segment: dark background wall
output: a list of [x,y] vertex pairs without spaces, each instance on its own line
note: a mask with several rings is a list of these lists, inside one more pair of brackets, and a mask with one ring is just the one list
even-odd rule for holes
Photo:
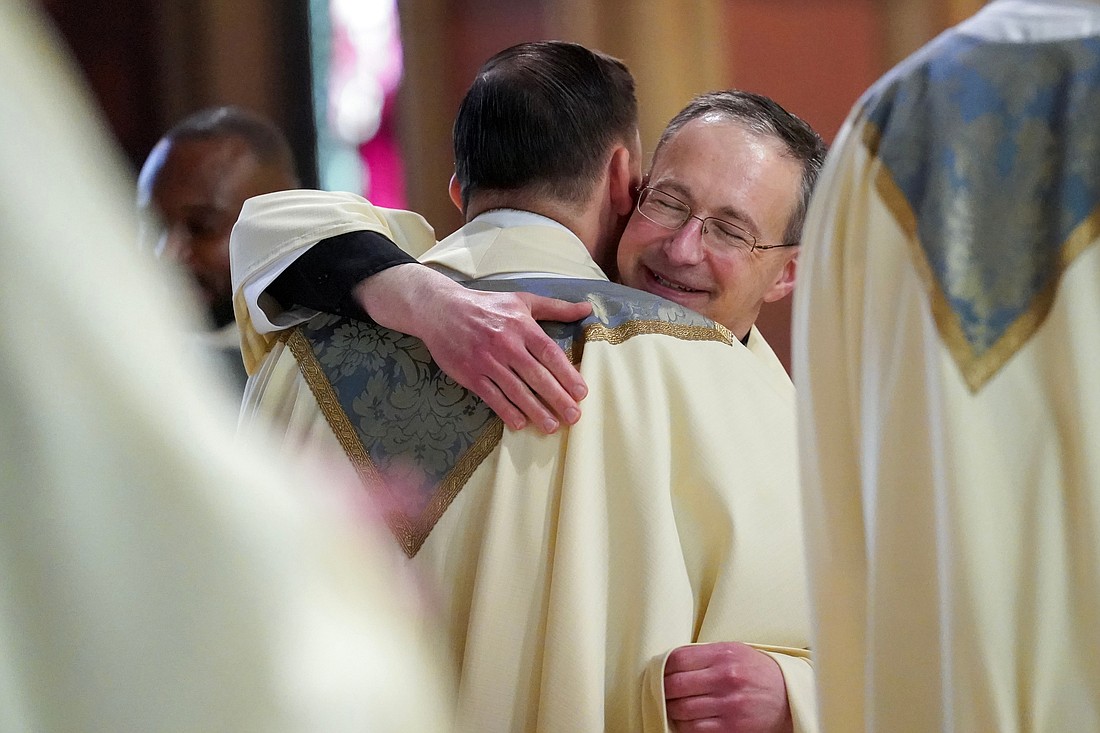
[[314,169],[314,133],[310,105],[307,9],[303,0],[129,0],[124,5],[112,0],[41,0],[44,7],[74,55],[135,173],[162,132],[187,114],[201,108],[221,104],[239,104],[271,117],[286,131],[297,154],[304,182],[311,184],[316,180]]
[[[410,207],[424,214],[443,235],[461,224],[445,193],[452,166],[449,129],[460,98],[483,59],[502,48],[527,39],[558,38],[584,43],[624,58],[638,79],[643,145],[649,150],[663,125],[693,94],[710,89],[735,86],[765,93],[806,119],[830,141],[860,93],[890,66],[943,29],[977,11],[983,0],[692,0],[670,3],[647,0],[398,0],[406,54],[400,125]],[[314,125],[311,105],[307,0],[131,0],[123,6],[113,0],[41,0],[73,52],[135,172],[161,133],[188,112],[215,104],[238,104],[268,115],[288,132],[307,186],[315,185]],[[765,308],[758,323],[785,363],[789,364],[790,298]]]

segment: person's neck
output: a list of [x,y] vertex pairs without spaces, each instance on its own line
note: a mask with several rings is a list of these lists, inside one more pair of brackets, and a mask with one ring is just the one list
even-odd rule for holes
[[[540,215],[560,223],[575,234],[594,257],[601,251],[603,230],[600,224],[598,214],[587,206],[535,198],[486,194],[481,196],[472,197],[466,207],[465,220],[468,223],[481,214],[498,209],[510,209],[529,212]],[[597,259],[597,264],[604,265]]]
[[747,345],[748,340],[752,329],[759,314],[759,308],[746,319],[742,319],[732,322],[723,323],[739,341]]
[[209,330],[219,331],[235,321],[234,314],[233,303],[230,296],[210,306],[208,313],[209,317]]

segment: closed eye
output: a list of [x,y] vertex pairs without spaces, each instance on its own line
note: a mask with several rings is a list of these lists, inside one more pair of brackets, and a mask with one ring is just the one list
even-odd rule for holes
[[747,232],[733,224],[719,219],[709,218],[707,224],[713,228],[716,236],[722,241],[731,245],[738,246],[751,246],[752,242],[750,237]]

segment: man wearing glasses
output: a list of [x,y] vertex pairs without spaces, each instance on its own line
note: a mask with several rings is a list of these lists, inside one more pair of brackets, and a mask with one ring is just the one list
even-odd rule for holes
[[[570,349],[591,389],[584,416],[554,435],[506,430],[456,487],[453,471],[440,479],[451,501],[426,527],[417,521],[393,521],[395,536],[442,594],[446,628],[461,671],[459,720],[475,730],[663,730],[670,721],[694,730],[815,731],[812,672],[808,663],[791,381],[752,324],[762,303],[784,296],[793,286],[795,246],[804,204],[824,151],[818,136],[769,100],[735,91],[703,96],[678,115],[659,145],[646,186],[637,175],[603,177],[584,200],[627,201],[603,206],[604,215],[575,217],[576,206],[527,188],[480,190],[468,180],[456,123],[457,195],[469,223],[422,258],[456,278],[501,290],[525,289],[592,302],[594,313],[576,329],[551,327],[551,334]],[[337,348],[335,329],[349,325],[322,315],[274,346],[254,378],[245,423],[259,413],[282,415],[289,434],[329,440],[348,424],[360,433],[341,445],[364,474],[388,460],[374,446],[404,435],[366,413],[397,410],[396,399],[356,388],[352,407],[332,412],[332,403],[349,404],[336,373],[327,387],[302,376],[402,348],[399,337],[370,335],[380,348],[353,354]],[[289,192],[248,201],[234,234],[234,282],[238,298],[289,254],[323,239],[345,252],[352,234],[377,248],[379,232],[416,250],[426,233],[345,193]],[[391,267],[357,289],[375,320],[424,336],[428,346],[471,351],[453,317],[469,307],[470,292],[420,265]],[[602,245],[622,231],[617,265],[624,282],[666,297],[657,299],[606,283],[605,272],[616,269],[614,254]],[[272,318],[254,297],[244,299],[253,325]],[[401,370],[380,366],[352,371],[368,380]],[[452,426],[469,418],[461,410],[437,423]],[[278,286],[288,304],[312,304]],[[296,273],[299,285],[330,275]],[[310,390],[330,408],[310,407]],[[562,239],[560,222],[569,221],[572,233]],[[536,246],[536,240],[556,242],[553,251]],[[546,135],[532,124],[528,136]],[[526,378],[524,365],[509,370]]]
[[798,241],[810,191],[823,158],[824,144],[806,125],[763,96],[730,90],[698,96],[668,124],[657,145],[653,164],[637,202],[638,215],[632,216],[621,238],[617,257],[621,283],[663,297],[706,315],[730,329],[738,339],[770,361],[776,358],[753,325],[763,304],[784,298],[794,287]]

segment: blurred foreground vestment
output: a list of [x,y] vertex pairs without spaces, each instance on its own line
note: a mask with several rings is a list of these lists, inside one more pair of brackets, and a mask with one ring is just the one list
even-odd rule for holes
[[809,216],[795,309],[796,373],[819,685],[825,730],[840,733],[867,731],[1100,731],[1100,381],[1100,25],[1100,2],[995,0],[971,19],[935,40],[882,79],[860,100],[833,149]]
[[0,78],[9,100],[0,110],[0,304],[8,318],[0,334],[0,731],[446,731],[444,686],[407,632],[410,608],[378,550],[287,484],[299,472],[233,445],[231,404],[212,397],[211,377],[181,343],[186,323],[172,305],[183,297],[160,282],[153,263],[142,261],[135,247],[130,187],[92,108],[39,19],[22,2],[0,2]]

